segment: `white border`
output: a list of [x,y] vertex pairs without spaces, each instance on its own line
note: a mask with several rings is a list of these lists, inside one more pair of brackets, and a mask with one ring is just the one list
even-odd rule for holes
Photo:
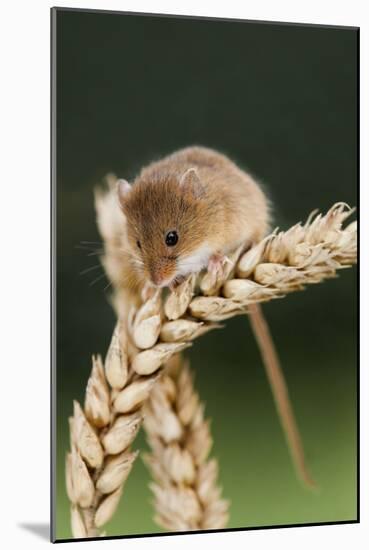
[[[32,1],[18,0],[2,5],[0,26],[1,54],[0,118],[2,154],[0,216],[2,244],[2,262],[0,291],[2,351],[0,392],[1,414],[1,535],[3,547],[37,548],[47,542],[23,528],[19,524],[45,524],[49,517],[49,215],[49,9],[54,4],[46,0]],[[361,98],[369,98],[368,74],[369,26],[365,1],[332,1],[260,0],[252,2],[190,0],[184,1],[99,0],[58,2],[58,6],[255,19],[263,20],[361,26]],[[226,545],[233,548],[272,548],[295,549],[364,547],[364,535],[369,540],[368,501],[369,482],[368,469],[368,397],[369,378],[365,367],[368,357],[368,339],[363,335],[362,346],[361,399],[362,496],[360,525],[312,527],[213,534],[82,543],[106,548],[108,544],[128,548],[184,548],[188,546],[222,548]],[[368,294],[367,290],[368,258],[365,236],[368,232],[369,218],[365,212],[368,195],[368,102],[361,101],[361,159],[362,203],[362,301],[367,306]],[[368,327],[367,308],[362,307],[362,327]]]

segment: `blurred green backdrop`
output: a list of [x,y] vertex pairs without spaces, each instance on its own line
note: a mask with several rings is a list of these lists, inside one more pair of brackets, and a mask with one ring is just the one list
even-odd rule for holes
[[[285,228],[303,218],[316,207],[326,210],[337,200],[356,204],[357,162],[357,31],[353,29],[267,24],[261,23],[66,11],[57,9],[57,501],[57,538],[71,538],[68,503],[64,485],[64,458],[69,445],[67,417],[72,413],[72,399],[82,400],[93,352],[106,353],[115,320],[107,299],[105,278],[90,286],[101,271],[97,269],[81,276],[80,272],[98,262],[76,246],[82,241],[98,241],[93,202],[93,188],[108,171],[130,179],[143,164],[185,145],[201,144],[221,149],[263,181],[274,204],[275,225]],[[188,353],[196,373],[196,384],[211,419],[215,442],[213,453],[219,459],[224,496],[232,501],[229,528],[356,519],[356,272],[348,269],[340,277],[264,307],[279,350],[312,472],[320,488],[318,493],[307,492],[296,479],[247,317],[230,320],[222,331],[201,338]],[[152,520],[147,473],[139,458],[129,479],[118,511],[106,529],[109,535],[160,532]],[[146,447],[142,433],[133,447]]]

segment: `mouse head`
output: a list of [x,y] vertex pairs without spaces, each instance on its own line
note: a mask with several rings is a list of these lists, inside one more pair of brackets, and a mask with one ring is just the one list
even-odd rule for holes
[[118,180],[118,194],[120,203],[127,220],[128,239],[131,247],[134,265],[142,277],[158,287],[168,286],[180,277],[203,268],[207,261],[207,252],[202,249],[206,225],[204,217],[205,200],[204,200],[205,190],[195,169],[191,168],[181,175],[160,173],[138,178],[132,187],[126,180]]

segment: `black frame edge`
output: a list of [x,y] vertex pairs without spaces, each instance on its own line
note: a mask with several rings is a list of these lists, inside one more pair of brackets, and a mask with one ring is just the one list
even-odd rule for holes
[[51,336],[50,359],[50,441],[51,445],[50,456],[50,542],[56,542],[56,394],[56,287],[56,180],[56,77],[56,30],[57,8],[51,8],[50,11],[50,205],[51,209],[50,222],[50,245],[51,249],[50,268],[50,278],[51,282],[50,297],[51,306],[50,325]]

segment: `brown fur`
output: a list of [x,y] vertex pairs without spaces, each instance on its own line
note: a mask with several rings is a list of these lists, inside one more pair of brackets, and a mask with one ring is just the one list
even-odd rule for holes
[[[224,155],[210,149],[195,146],[180,150],[144,168],[134,182],[132,189],[122,203],[122,207],[127,219],[128,237],[133,254],[137,257],[138,270],[144,273],[144,277],[149,278],[154,281],[159,278],[166,279],[174,277],[178,259],[190,255],[206,242],[214,253],[226,254],[243,242],[256,242],[264,236],[268,228],[269,216],[267,199],[258,184]],[[181,187],[179,183],[182,176],[190,168],[195,168],[204,192],[199,196],[195,196],[190,189]],[[176,230],[180,238],[176,246],[168,247],[165,243],[165,234],[171,230]],[[141,242],[141,251],[137,246],[137,241]]]

